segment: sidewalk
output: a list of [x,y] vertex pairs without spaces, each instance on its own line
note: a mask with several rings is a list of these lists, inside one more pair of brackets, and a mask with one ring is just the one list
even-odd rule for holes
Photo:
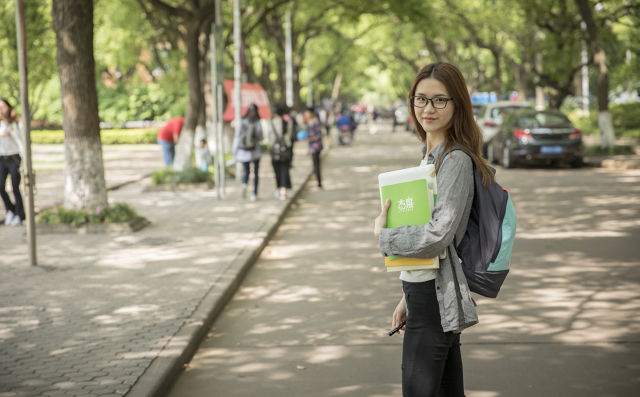
[[[637,140],[627,139],[616,139],[616,145],[629,145],[635,147],[635,154],[621,155],[597,155],[585,156],[585,164],[594,167],[610,169],[640,169],[640,147]],[[584,139],[586,145],[593,146],[599,146],[599,138],[591,136],[585,136]]]
[[[286,202],[274,198],[275,183],[269,156],[265,155],[260,164],[260,181],[259,200],[253,203],[240,199],[239,183],[228,179],[225,200],[217,201],[215,190],[142,193],[148,179],[124,186],[108,193],[110,202],[127,202],[153,223],[135,234],[67,235],[57,234],[37,235],[39,267],[29,268],[24,228],[0,227],[0,237],[3,242],[3,254],[0,258],[0,341],[0,396],[88,396],[107,395],[152,396],[163,390],[197,346],[208,326],[232,293],[295,199],[310,175],[311,162],[306,153],[306,143],[297,143],[292,172],[293,194]],[[156,159],[149,154],[135,157],[145,160],[116,169],[105,160],[108,185],[143,175],[161,163],[159,150]],[[43,192],[60,192],[54,197],[61,198],[61,178],[43,173],[38,182],[39,196],[48,197]],[[56,200],[49,198],[36,202],[40,207]]]

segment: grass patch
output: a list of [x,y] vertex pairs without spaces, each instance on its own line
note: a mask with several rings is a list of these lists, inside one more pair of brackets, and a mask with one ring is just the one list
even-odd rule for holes
[[189,184],[194,184],[212,181],[212,172],[203,172],[199,169],[194,167],[187,168],[182,171],[175,171],[169,167],[154,172],[151,176],[151,184],[154,186],[166,184],[178,184],[182,183]]
[[597,156],[600,155],[622,155],[635,154],[633,146],[627,145],[618,145],[610,149],[606,148],[603,148],[599,146],[589,146],[585,147],[585,155]]
[[124,223],[140,217],[132,207],[125,203],[115,203],[114,205],[103,208],[99,206],[92,209],[82,209],[80,210],[68,209],[62,206],[57,206],[43,211],[36,217],[36,222],[42,224],[68,224],[75,227],[79,227],[88,224],[117,223]]
[[[146,128],[144,129],[117,129],[101,130],[100,134],[102,144],[108,145],[115,144],[153,144],[157,143],[157,138],[158,128]],[[33,144],[60,144],[64,143],[64,130],[31,130],[31,139]]]

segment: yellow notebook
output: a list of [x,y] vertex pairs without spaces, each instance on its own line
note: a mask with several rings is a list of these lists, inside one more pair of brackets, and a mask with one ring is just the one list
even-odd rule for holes
[[393,260],[389,257],[385,257],[385,264],[387,271],[399,271],[416,270],[439,269],[439,257],[424,259],[426,258],[420,258],[400,257],[397,259]]

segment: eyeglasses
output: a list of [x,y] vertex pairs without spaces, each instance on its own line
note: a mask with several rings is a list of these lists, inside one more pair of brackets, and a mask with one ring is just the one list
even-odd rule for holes
[[429,98],[425,96],[411,96],[411,102],[415,107],[422,108],[426,107],[430,101],[434,109],[444,109],[447,105],[448,102],[453,100],[453,98],[439,97]]

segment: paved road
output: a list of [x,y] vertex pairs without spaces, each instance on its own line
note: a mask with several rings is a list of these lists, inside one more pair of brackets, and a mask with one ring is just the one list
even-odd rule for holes
[[[401,336],[387,337],[391,313],[400,295],[400,284],[395,274],[385,273],[371,231],[379,206],[376,175],[380,172],[414,165],[419,148],[407,134],[357,135],[354,147],[334,149],[325,164],[325,191],[306,191],[248,275],[240,289],[214,325],[188,368],[179,378],[169,396],[178,397],[213,395],[235,396],[399,396]],[[520,218],[513,258],[513,269],[498,300],[478,298],[480,323],[462,335],[467,396],[476,397],[531,396],[630,396],[640,390],[640,287],[640,172],[593,169],[528,168],[498,171],[499,181],[510,188]]]

